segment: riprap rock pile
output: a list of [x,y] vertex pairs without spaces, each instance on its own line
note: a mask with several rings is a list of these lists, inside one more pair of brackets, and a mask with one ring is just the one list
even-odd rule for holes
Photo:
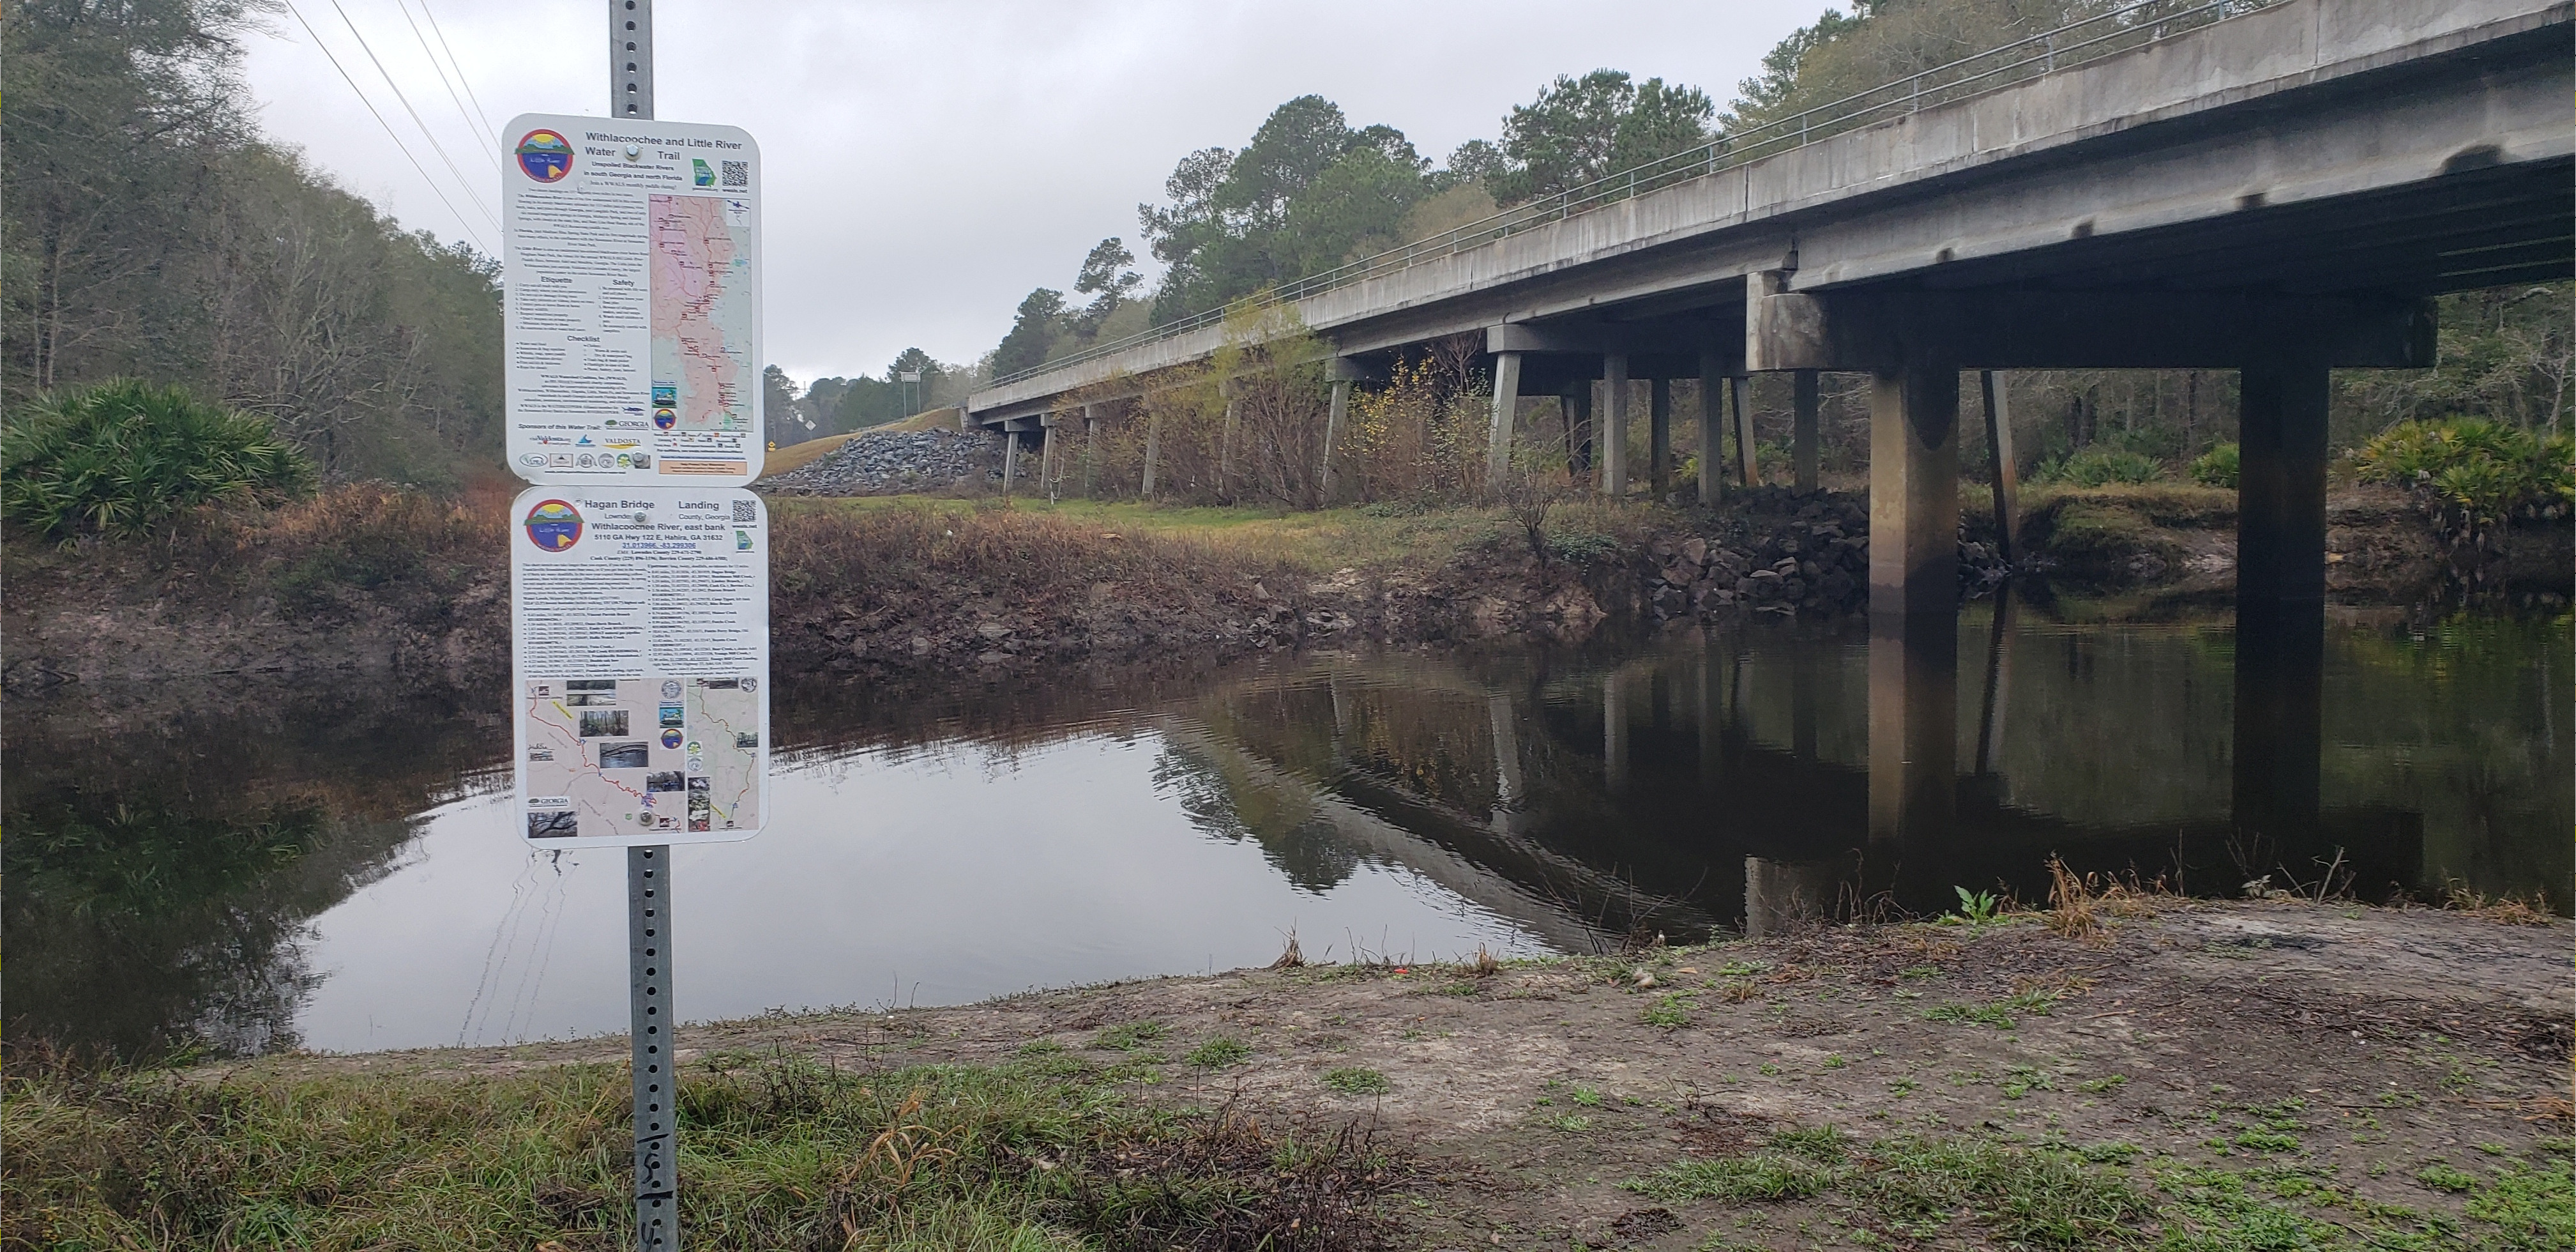
[[[1652,615],[1665,620],[1747,611],[1835,616],[1866,610],[1868,596],[1868,513],[1863,498],[1764,486],[1739,496],[1724,536],[1658,539],[1648,550],[1654,565],[1647,588]],[[1991,546],[1962,537],[1958,540],[1962,591],[1974,595],[1991,589],[2008,571]]]
[[952,430],[862,434],[808,465],[761,481],[759,489],[781,495],[845,496],[950,490],[999,480],[1002,439],[993,434]]

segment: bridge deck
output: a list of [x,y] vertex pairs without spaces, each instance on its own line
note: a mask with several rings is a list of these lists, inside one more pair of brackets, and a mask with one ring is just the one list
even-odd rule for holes
[[[2576,163],[2576,81],[2566,51],[2572,6],[2564,0],[2289,0],[2086,64],[1828,138],[1296,301],[1297,315],[1349,357],[1506,324],[1657,323],[1713,338],[1741,333],[1747,275],[1785,272],[1787,291],[1822,292],[1877,286],[2421,293],[2565,276],[2572,262],[2570,172]],[[1208,326],[997,386],[968,398],[970,419],[992,425],[1045,412],[1067,394],[1207,358],[1224,331]]]

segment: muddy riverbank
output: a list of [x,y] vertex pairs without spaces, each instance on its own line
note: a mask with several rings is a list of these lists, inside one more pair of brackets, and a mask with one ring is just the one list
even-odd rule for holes
[[[773,522],[773,655],[781,677],[902,680],[1004,675],[1042,664],[1164,664],[1315,646],[1493,641],[1580,642],[1599,631],[1755,613],[1834,618],[1865,607],[1867,524],[1863,498],[1769,488],[1739,495],[1720,512],[1560,505],[1537,533],[1498,512],[1353,509],[1306,515],[1088,505],[1006,507],[955,501],[783,501]],[[459,690],[485,685],[508,666],[508,576],[497,516],[373,488],[349,488],[267,518],[217,520],[147,544],[9,545],[5,683],[14,691],[212,675],[337,673]],[[2035,496],[2019,563],[2043,604],[2072,596],[2078,615],[2150,615],[2227,601],[2234,575],[2232,492],[2165,486]],[[2408,604],[2454,596],[2464,584],[2416,506],[2401,493],[2365,488],[2335,497],[2329,536],[2329,592],[2345,603]],[[2491,598],[2564,596],[2571,562],[2564,528],[2508,533],[2475,582]],[[1962,529],[1963,586],[1973,595],[2005,575],[1990,517],[1971,506]]]

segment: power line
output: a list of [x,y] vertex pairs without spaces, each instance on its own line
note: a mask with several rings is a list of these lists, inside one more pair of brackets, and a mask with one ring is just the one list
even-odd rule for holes
[[346,83],[395,144],[458,223],[487,252],[493,251],[468,218],[457,209],[403,141],[354,81],[310,24],[292,0],[287,0],[287,6]]
[[[395,1],[410,27],[464,123],[476,133],[479,149],[492,162],[496,173],[504,172],[496,143],[488,128],[477,129],[475,120],[468,112],[445,68],[441,66],[436,53],[432,51],[417,22],[413,21],[408,4],[401,0]],[[459,66],[458,76],[463,75]]]
[[487,219],[498,229],[500,221],[473,191],[474,182],[465,178],[413,106],[409,104],[407,97],[347,15],[339,0],[329,0],[357,42],[392,90],[399,102],[428,140],[433,149]]
[[446,51],[448,62],[455,68],[457,80],[463,87],[467,97],[472,103],[477,118],[481,120],[485,135],[497,134],[471,85],[470,80],[449,46],[431,8],[428,0],[419,0],[423,13],[442,50]]

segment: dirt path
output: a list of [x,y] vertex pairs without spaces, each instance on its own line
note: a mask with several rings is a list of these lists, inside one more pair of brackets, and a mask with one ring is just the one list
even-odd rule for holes
[[[2453,913],[2293,903],[2164,903],[2087,941],[2059,936],[2036,914],[1996,924],[1848,929],[1628,957],[1471,967],[1325,966],[1153,980],[901,1013],[777,1018],[689,1027],[683,1062],[722,1067],[781,1050],[855,1067],[987,1062],[1060,1048],[1107,1069],[1148,1098],[1235,1104],[1279,1128],[1372,1123],[1414,1171],[1387,1203],[1402,1246],[1886,1246],[2003,1246],[1992,1204],[1909,1224],[1864,1184],[1873,1165],[1902,1172],[1907,1144],[1958,1152],[2056,1147],[2197,1203],[2214,1230],[2295,1218],[2326,1239],[2367,1231],[2474,1234],[2496,1223],[2465,1214],[2532,1162],[2567,1157],[2570,1018],[2576,1014],[2569,924],[2513,926]],[[261,1070],[461,1075],[623,1057],[623,1039],[519,1047],[266,1060]],[[1813,1160],[1847,1162],[1754,1199],[1724,1181],[1781,1155],[1779,1132],[1826,1126],[1846,1137]]]

